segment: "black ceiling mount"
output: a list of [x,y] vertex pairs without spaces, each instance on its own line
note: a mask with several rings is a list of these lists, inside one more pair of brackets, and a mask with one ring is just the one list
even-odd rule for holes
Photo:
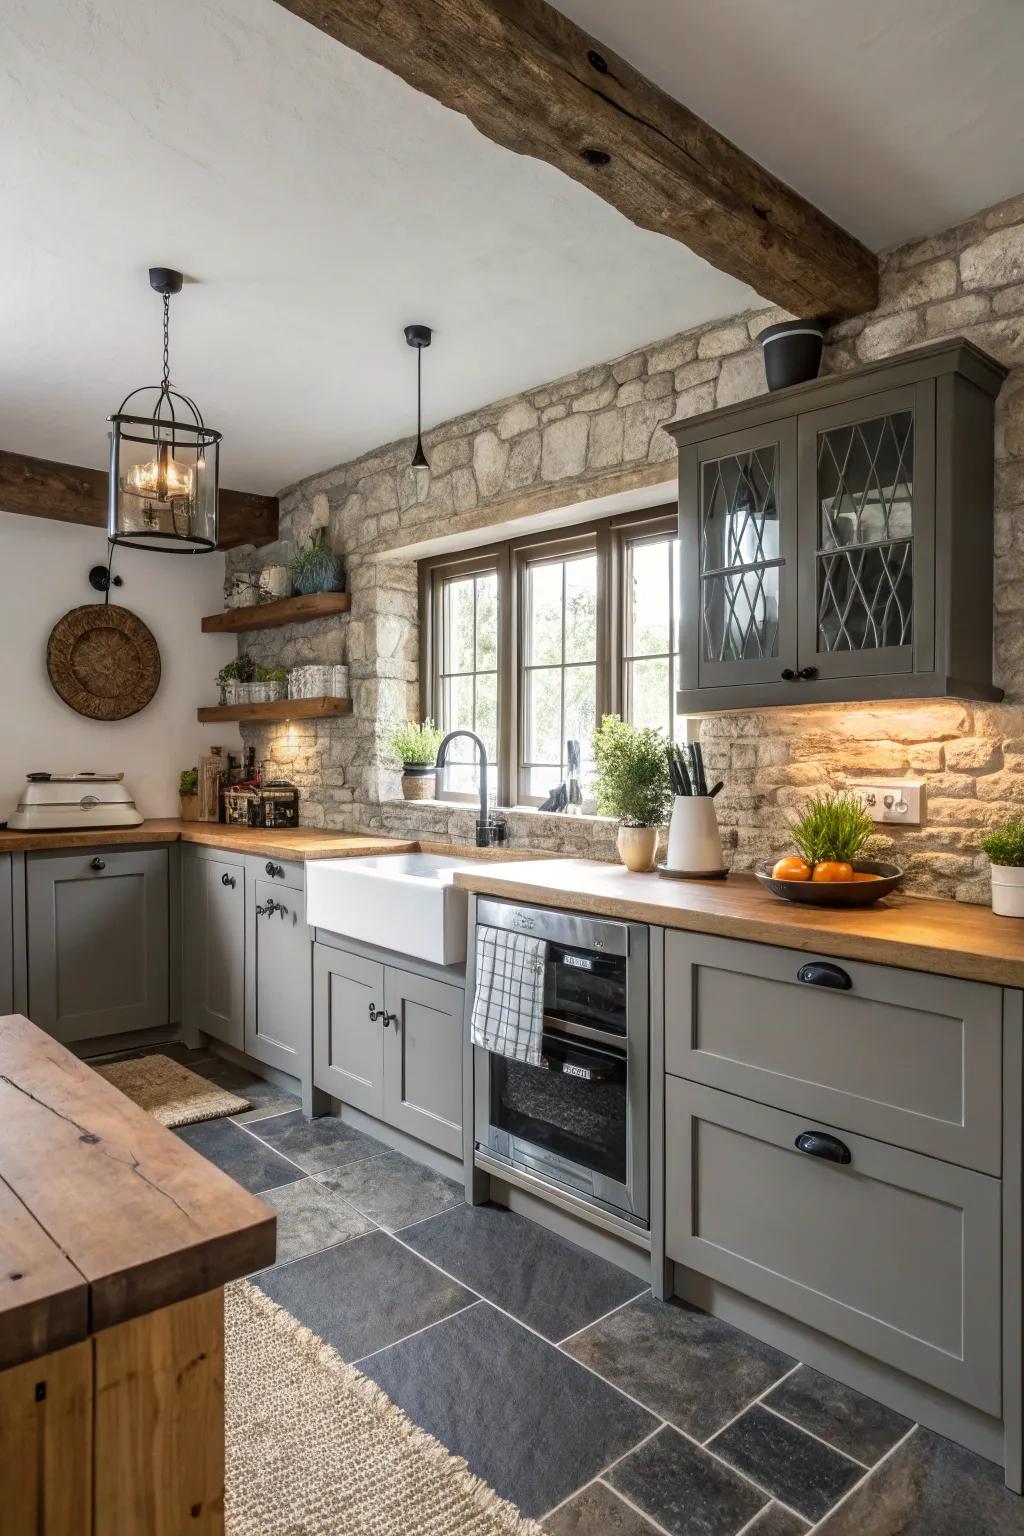
[[109,566],[97,565],[89,569],[89,584],[97,591],[105,592],[109,591],[110,586],[119,587],[123,585],[122,578],[118,575],[110,576]]
[[183,274],[176,270],[164,267],[154,267],[149,269],[149,277],[150,285],[154,290],[162,295],[167,296],[178,294],[181,290],[183,283]]
[[603,166],[608,164],[611,159],[611,155],[606,151],[592,147],[585,147],[581,152],[582,159],[588,164],[594,166]]
[[421,324],[410,324],[405,327],[404,332],[407,344],[415,348],[423,348],[431,345],[432,331],[429,326]]

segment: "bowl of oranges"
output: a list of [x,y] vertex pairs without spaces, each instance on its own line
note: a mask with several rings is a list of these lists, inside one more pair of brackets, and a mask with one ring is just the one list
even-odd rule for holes
[[904,876],[896,865],[860,857],[875,829],[859,800],[853,795],[838,793],[815,797],[792,829],[797,852],[758,866],[754,872],[762,886],[783,899],[825,906],[866,906],[895,890]]

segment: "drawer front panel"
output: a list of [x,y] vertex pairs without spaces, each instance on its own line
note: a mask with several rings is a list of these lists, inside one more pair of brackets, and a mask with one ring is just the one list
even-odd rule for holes
[[265,880],[272,885],[298,890],[304,890],[304,866],[302,862],[270,858],[259,855],[246,855],[244,859],[246,870],[251,878]]
[[[1000,1181],[669,1076],[666,1083],[666,1247],[668,1256],[991,1414],[1000,1413]],[[835,1134],[848,1149],[852,1160],[844,1166],[795,1149],[796,1137],[809,1129]]]
[[985,1172],[999,1174],[1001,1155],[1001,989],[988,985],[856,962],[833,962],[852,985],[846,991],[799,981],[798,972],[818,957],[770,946],[676,932],[666,935],[666,1065],[669,1072]]

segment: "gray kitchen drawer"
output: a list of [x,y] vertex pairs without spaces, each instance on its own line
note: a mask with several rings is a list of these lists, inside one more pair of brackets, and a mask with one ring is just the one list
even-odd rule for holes
[[303,890],[305,882],[304,873],[304,864],[300,861],[290,861],[258,855],[248,854],[243,857],[249,877],[267,880],[270,884],[297,890]]
[[[677,1075],[994,1175],[1001,1167],[1001,989],[989,985],[852,961],[830,962],[826,957],[759,944],[670,931],[666,936],[666,1070]],[[800,982],[801,968],[822,961],[841,970],[852,984],[847,991]]]
[[1000,1182],[994,1178],[836,1130],[852,1157],[846,1166],[795,1149],[795,1138],[806,1130],[829,1132],[832,1127],[670,1076],[666,1081],[666,1250],[669,1257],[994,1416],[1001,1412],[1000,1261]]

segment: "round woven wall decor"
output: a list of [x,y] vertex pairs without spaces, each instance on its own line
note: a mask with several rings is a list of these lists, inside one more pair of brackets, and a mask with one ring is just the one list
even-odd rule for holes
[[47,669],[54,690],[75,712],[95,720],[112,721],[126,718],[142,710],[156,692],[162,671],[157,643],[147,626],[129,610],[115,605],[91,604],[72,609],[56,622],[47,644]]

